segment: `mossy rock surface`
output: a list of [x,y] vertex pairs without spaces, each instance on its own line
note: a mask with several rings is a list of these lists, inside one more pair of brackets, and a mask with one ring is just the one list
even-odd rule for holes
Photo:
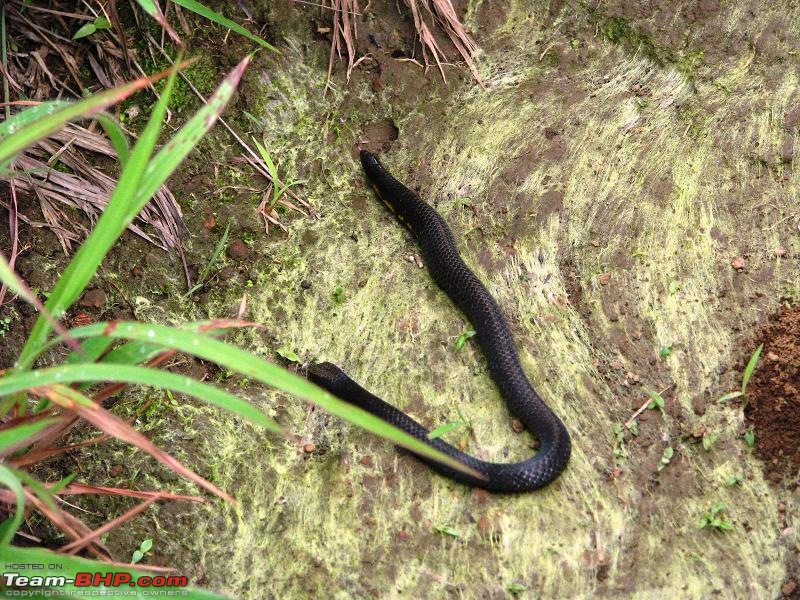
[[[258,53],[243,86],[233,119],[264,138],[285,178],[307,180],[297,190],[314,208],[312,217],[282,213],[290,233],[261,234],[252,196],[197,195],[189,223],[209,211],[234,216],[233,236],[250,242],[247,262],[227,259],[237,274],[203,295],[200,306],[172,301],[161,313],[141,294],[140,315],[175,321],[191,315],[234,316],[247,293],[246,316],[265,328],[239,336],[242,344],[278,362],[277,348],[292,349],[304,362],[330,359],[363,385],[432,427],[457,419],[459,410],[472,422],[472,435],[447,434],[478,456],[505,462],[528,456],[532,439],[516,431],[475,344],[456,350],[454,340],[470,326],[412,258],[417,246],[366,187],[356,157],[357,141],[378,152],[392,172],[434,205],[451,225],[465,259],[485,282],[508,316],[524,367],[538,390],[573,433],[573,456],[567,471],[548,489],[520,496],[491,495],[447,481],[389,445],[296,400],[238,381],[238,389],[302,437],[300,445],[276,439],[215,411],[182,409],[174,413],[200,424],[195,436],[174,442],[186,460],[238,498],[238,506],[161,507],[154,550],[195,575],[201,584],[237,597],[504,597],[512,593],[548,598],[637,597],[775,597],[795,568],[796,534],[785,532],[798,505],[798,493],[770,486],[746,441],[740,401],[717,400],[738,386],[755,328],[800,292],[798,213],[800,94],[797,65],[800,12],[793,3],[678,2],[676,7],[644,11],[619,1],[594,11],[580,4],[483,1],[461,7],[481,49],[476,61],[487,88],[477,86],[467,70],[445,65],[446,84],[438,73],[392,57],[413,51],[408,16],[374,5],[359,25],[360,49],[373,55],[346,82],[339,64],[325,93],[328,46],[315,30],[328,17],[300,4],[264,9],[282,54]],[[731,530],[699,529],[705,513],[720,501]],[[652,392],[665,398],[664,410],[644,410],[633,432],[624,425]],[[259,186],[222,172],[218,177],[233,186]],[[184,182],[211,174],[195,163]],[[708,451],[700,441],[718,436]]]

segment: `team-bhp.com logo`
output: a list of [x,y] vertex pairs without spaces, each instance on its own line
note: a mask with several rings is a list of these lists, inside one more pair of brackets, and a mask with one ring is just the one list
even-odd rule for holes
[[[0,589],[4,589],[4,596],[29,597],[33,595],[40,597],[43,588],[52,593],[47,595],[91,596],[95,595],[112,596],[145,595],[174,597],[187,595],[188,578],[184,576],[166,575],[132,575],[128,573],[79,572],[70,577],[59,575],[24,575],[17,571],[7,571],[2,574],[2,583]],[[18,567],[30,567],[33,565],[21,565]],[[5,565],[12,568],[17,565]]]

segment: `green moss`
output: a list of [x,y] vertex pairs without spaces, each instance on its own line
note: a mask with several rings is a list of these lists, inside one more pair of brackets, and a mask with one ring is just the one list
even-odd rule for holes
[[664,63],[652,39],[652,37],[638,28],[630,25],[627,20],[620,17],[611,17],[601,21],[599,29],[602,35],[608,40],[613,43],[622,45],[628,50],[634,52],[642,52],[643,55],[660,64]]

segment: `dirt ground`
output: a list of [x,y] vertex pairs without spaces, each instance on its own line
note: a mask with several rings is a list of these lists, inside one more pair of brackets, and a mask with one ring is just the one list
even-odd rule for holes
[[[493,495],[451,483],[389,446],[291,398],[187,359],[175,367],[218,382],[257,403],[304,439],[298,445],[273,438],[223,414],[143,391],[122,400],[114,410],[136,416],[140,429],[238,498],[238,506],[155,505],[126,529],[113,532],[106,542],[124,558],[146,537],[154,537],[152,563],[177,565],[199,583],[237,598],[292,597],[546,597],[797,597],[800,580],[797,533],[800,401],[797,304],[800,300],[800,75],[800,7],[795,3],[702,0],[592,3],[472,0],[456,5],[481,49],[475,60],[487,89],[480,88],[463,65],[425,70],[408,59],[421,57],[406,9],[375,2],[358,22],[359,55],[369,54],[347,81],[339,64],[326,95],[330,15],[310,5],[266,1],[253,15],[282,53],[259,52],[228,115],[240,130],[264,140],[285,177],[307,181],[296,190],[314,207],[313,214],[281,213],[289,232],[265,232],[255,209],[264,183],[236,161],[237,148],[222,129],[216,130],[171,184],[187,216],[192,269],[202,269],[228,221],[233,236],[218,279],[194,300],[185,299],[180,265],[164,253],[128,235],[107,262],[97,285],[106,298],[78,308],[96,319],[124,316],[168,322],[236,315],[245,293],[248,317],[266,328],[238,335],[239,343],[278,362],[277,348],[289,347],[305,362],[330,359],[375,393],[433,427],[456,419],[459,409],[472,423],[468,451],[487,459],[512,460],[530,454],[529,439],[516,430],[473,344],[457,352],[453,342],[469,326],[414,260],[415,243],[366,188],[356,158],[358,143],[381,153],[387,167],[436,207],[450,224],[467,259],[507,313],[527,374],[573,435],[573,456],[567,471],[546,490],[522,496]],[[192,490],[132,450],[112,443],[99,451],[72,453],[60,469],[75,470],[90,483]],[[32,230],[20,271],[45,290],[65,261],[48,233]],[[190,46],[225,72],[250,47],[231,36],[222,47],[214,27],[199,23]],[[760,342],[765,347],[744,399],[721,399],[741,386],[743,366]],[[100,518],[128,506],[105,500],[88,508]],[[719,503],[717,515],[730,529],[699,526]],[[7,352],[25,332],[15,325],[5,334]],[[637,412],[651,401],[654,391],[665,405]]]

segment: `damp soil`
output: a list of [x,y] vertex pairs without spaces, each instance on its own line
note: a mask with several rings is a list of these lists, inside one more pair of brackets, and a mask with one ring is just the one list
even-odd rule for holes
[[746,416],[749,424],[754,428],[756,450],[772,480],[777,482],[786,476],[796,483],[800,474],[800,308],[795,307],[783,311],[770,320],[759,332],[756,342],[764,345],[758,366],[754,373],[748,388]]
[[[285,229],[265,228],[255,209],[267,184],[243,166],[226,132],[216,128],[169,183],[184,209],[190,275],[202,270],[228,223],[232,240],[213,278],[190,299],[178,259],[126,234],[68,320],[72,324],[119,318],[173,322],[243,315],[266,326],[231,340],[293,370],[275,351],[290,346],[303,360],[335,360],[364,384],[432,426],[467,413],[474,430],[448,439],[485,458],[510,461],[531,450],[486,376],[484,360],[470,342],[456,353],[452,343],[468,326],[416,264],[416,246],[368,192],[355,161],[359,145],[381,153],[397,176],[432,202],[450,223],[465,255],[507,313],[526,371],[572,432],[575,453],[567,473],[549,489],[522,497],[502,497],[450,484],[413,459],[312,408],[197,360],[178,358],[168,368],[221,385],[252,401],[301,436],[298,444],[272,438],[216,411],[144,391],[124,395],[113,409],[198,472],[238,497],[237,507],[172,503],[155,506],[108,536],[107,545],[123,560],[148,536],[156,541],[147,563],[176,566],[198,583],[238,598],[295,597],[326,595],[501,598],[522,587],[535,597],[617,597],[622,594],[702,598],[734,591],[763,597],[798,596],[798,447],[798,308],[800,285],[797,157],[800,90],[791,75],[799,19],[764,2],[682,1],[677,12],[662,2],[607,2],[592,8],[565,2],[455,2],[482,50],[478,63],[489,89],[478,88],[466,68],[422,69],[411,18],[392,3],[372,3],[358,30],[359,65],[348,79],[338,63],[326,94],[330,19],[324,11],[298,3],[254,3],[252,16],[283,54],[257,54],[227,115],[239,130],[267,140],[279,165],[313,207],[309,214],[280,210]],[[90,484],[198,492],[123,444],[71,451],[40,473],[54,481],[73,471]],[[49,289],[66,263],[54,236],[43,229],[23,227],[19,271],[39,290]],[[219,31],[199,21],[189,45],[224,73],[251,47],[230,35],[220,53]],[[0,344],[0,367],[10,366],[35,316],[17,301],[2,309],[13,321]],[[719,398],[740,387],[744,360],[760,342],[765,350],[748,388],[749,408]],[[132,507],[126,500],[78,498],[94,527]],[[700,517],[715,503],[724,502],[731,531],[699,530]],[[65,442],[76,443],[93,435],[83,429]],[[441,35],[449,63],[459,58]],[[755,452],[742,437],[753,426]],[[647,408],[657,391],[665,406]]]

